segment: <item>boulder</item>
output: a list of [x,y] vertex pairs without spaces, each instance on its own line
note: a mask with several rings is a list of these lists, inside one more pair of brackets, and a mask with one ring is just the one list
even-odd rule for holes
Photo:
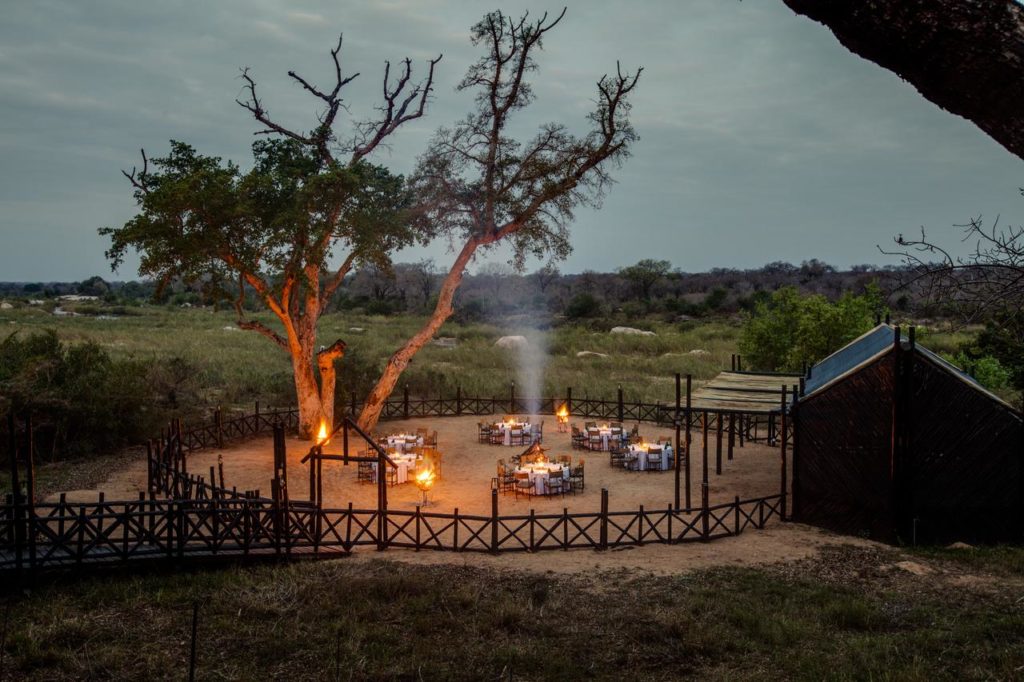
[[453,337],[437,337],[432,342],[433,345],[444,348],[452,349],[457,347],[457,339]]
[[616,334],[639,335],[644,336],[656,336],[654,332],[627,327],[618,326],[611,329],[609,333]]
[[236,331],[240,331],[240,329],[239,328],[234,326],[228,325],[229,326],[224,326],[223,329],[225,331],[229,331],[233,332]]
[[525,336],[504,336],[495,341],[495,346],[508,349],[521,348],[528,347],[529,343]]
[[354,333],[363,333],[366,331],[365,328],[359,327],[350,327],[347,331]]
[[959,541],[958,542],[954,542],[947,546],[947,549],[968,550],[975,549],[972,545]]
[[0,302],[0,309],[7,310],[13,309],[14,306],[10,303],[6,301],[2,301],[4,302]]
[[580,358],[591,357],[597,357],[606,358],[610,356],[604,353],[589,351],[580,351],[576,353],[576,357]]
[[694,349],[688,352],[689,355],[698,356],[705,356],[710,355],[710,351],[703,349]]

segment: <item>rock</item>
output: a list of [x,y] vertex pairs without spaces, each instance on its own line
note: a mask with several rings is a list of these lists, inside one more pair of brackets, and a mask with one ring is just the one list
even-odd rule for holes
[[433,345],[444,348],[452,349],[457,347],[457,339],[453,337],[437,337],[432,342]]
[[927,575],[933,572],[931,568],[913,561],[901,561],[894,564],[894,567],[917,576]]
[[79,313],[65,310],[62,307],[58,306],[54,308],[52,313],[54,316],[69,317],[78,317],[81,315]]
[[14,306],[10,303],[6,301],[2,301],[4,302],[0,302],[0,309],[7,310],[13,309]]
[[626,327],[617,326],[611,329],[609,333],[616,334],[639,335],[644,336],[655,336],[655,332]]
[[963,542],[958,541],[951,544],[947,546],[947,549],[964,550],[971,550],[975,548],[973,546]]
[[32,299],[28,301],[29,305],[36,306],[41,306],[47,303],[43,300],[36,299]]
[[689,355],[698,356],[703,356],[710,355],[710,351],[703,349],[694,349],[688,352]]
[[347,330],[350,332],[357,333],[363,333],[366,331],[365,328],[359,327],[351,327]]
[[576,353],[576,357],[580,358],[589,357],[597,357],[606,358],[610,356],[604,353],[589,351],[580,351]]
[[528,347],[529,343],[525,336],[504,336],[495,341],[495,346],[508,349],[519,348],[523,348]]
[[224,327],[223,328],[224,331],[240,331],[239,328],[229,325]]

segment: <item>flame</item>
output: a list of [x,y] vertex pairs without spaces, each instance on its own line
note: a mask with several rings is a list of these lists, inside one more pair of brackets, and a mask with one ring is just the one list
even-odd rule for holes
[[425,490],[429,489],[432,485],[435,477],[433,469],[425,469],[417,474],[415,478],[416,485],[422,489]]
[[566,406],[563,404],[556,413],[556,416],[560,422],[567,422],[569,417],[569,412]]
[[317,436],[317,441],[318,445],[326,445],[329,441],[328,435],[329,433],[326,421],[322,418]]

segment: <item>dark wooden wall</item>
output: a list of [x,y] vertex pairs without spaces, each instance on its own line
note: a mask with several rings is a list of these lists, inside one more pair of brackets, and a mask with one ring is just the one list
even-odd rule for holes
[[918,542],[991,541],[1020,539],[1022,427],[1019,415],[937,366],[925,356],[915,353],[910,404],[911,436],[908,460],[912,499],[909,506],[913,515],[911,522]]
[[799,402],[795,433],[798,440],[794,464],[794,520],[824,527],[844,533],[889,540],[892,534],[891,501],[890,497],[894,373],[892,355],[887,355],[822,392]]

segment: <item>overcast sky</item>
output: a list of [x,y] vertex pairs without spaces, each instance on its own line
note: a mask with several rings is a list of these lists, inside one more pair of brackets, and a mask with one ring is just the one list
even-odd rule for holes
[[[562,271],[607,270],[645,258],[662,258],[687,271],[819,258],[837,265],[893,262],[876,251],[896,234],[924,227],[955,244],[954,225],[978,214],[1019,225],[1024,212],[1022,163],[966,121],[938,109],[890,73],[851,54],[823,27],[794,15],[777,0],[649,0],[634,2],[571,2],[566,17],[547,39],[534,80],[538,101],[516,119],[517,131],[555,120],[582,128],[597,78],[620,60],[626,69],[646,68],[634,100],[633,120],[641,138],[600,211],[580,211],[572,229],[574,250]],[[429,114],[395,135],[390,151],[375,160],[408,173],[434,129],[464,116],[470,100],[453,89],[478,51],[469,44],[468,31],[487,8],[469,0],[138,2],[134,0],[18,0],[4,3],[0,48],[0,280],[76,280],[95,274],[124,280],[135,277],[134,260],[112,276],[97,227],[122,224],[134,214],[131,192],[119,170],[137,163],[139,147],[161,156],[173,138],[248,166],[254,123],[234,101],[240,95],[239,66],[250,66],[272,115],[300,128],[309,128],[316,103],[287,78],[289,68],[324,84],[332,77],[328,51],[341,31],[345,36],[343,67],[363,74],[347,89],[353,117],[368,116],[378,95],[384,61],[410,56],[421,70],[426,58],[444,53]],[[506,13],[559,11],[561,6],[514,1],[501,3]],[[443,244],[428,251],[400,254],[400,261],[432,256],[442,265],[450,259]]]

